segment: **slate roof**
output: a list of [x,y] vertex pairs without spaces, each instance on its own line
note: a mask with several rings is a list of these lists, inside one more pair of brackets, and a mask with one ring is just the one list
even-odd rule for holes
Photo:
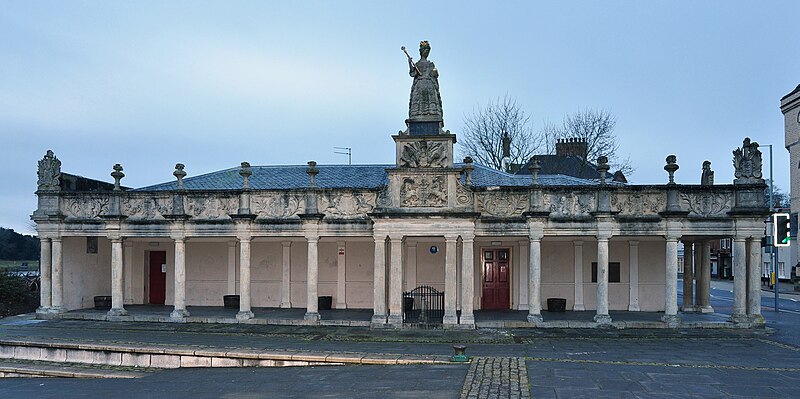
[[[540,163],[540,175],[561,174],[586,179],[599,179],[599,172],[597,172],[595,165],[580,158],[575,156],[549,155],[537,155],[536,157]],[[521,167],[517,174],[524,175],[530,175],[529,167],[531,162],[529,161]]]
[[[388,184],[386,169],[395,167],[394,163],[379,165],[317,165],[319,172],[315,178],[316,187],[324,189],[380,189]],[[250,177],[250,188],[257,190],[283,190],[308,188],[309,184],[309,177],[306,172],[307,165],[275,165],[273,166],[256,166],[250,167],[253,173]],[[237,190],[243,188],[243,179],[239,174],[239,166],[228,169],[184,178],[184,190]],[[517,187],[530,185],[530,176],[515,175],[496,170],[482,165],[473,164],[472,182],[474,187]],[[595,185],[598,181],[557,174],[539,176],[540,183],[544,185]],[[169,182],[139,188],[133,191],[165,191],[177,189],[177,181]],[[457,169],[465,164],[455,164]]]

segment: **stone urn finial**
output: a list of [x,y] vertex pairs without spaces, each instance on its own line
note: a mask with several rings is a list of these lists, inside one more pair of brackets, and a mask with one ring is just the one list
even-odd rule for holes
[[126,175],[122,173],[123,169],[122,165],[118,163],[113,166],[113,171],[110,175],[115,179],[114,186],[114,191],[121,191],[121,187],[120,183],[121,179]]
[[252,174],[251,165],[247,162],[243,162],[242,161],[241,166],[239,173],[243,178],[243,188],[245,189],[249,189],[249,178]]
[[474,170],[473,161],[472,157],[468,156],[463,159],[463,163],[465,164],[463,168],[465,172],[465,183],[468,187],[472,185],[472,179],[471,175]]
[[319,169],[315,167],[318,164],[314,161],[308,161],[308,167],[306,171],[310,178],[310,187],[313,188],[315,187],[315,176],[319,173]]
[[528,168],[531,173],[531,185],[539,185],[539,173],[541,169],[540,162],[538,157],[530,157],[530,165]]
[[185,165],[181,163],[177,163],[175,167],[175,172],[174,170],[173,174],[177,179],[177,188],[180,190],[184,189],[183,188],[183,178],[188,174],[184,171]]
[[675,155],[670,155],[666,157],[666,164],[663,169],[668,172],[669,176],[669,180],[668,185],[675,185],[674,176],[675,171],[679,170],[679,165],[676,163],[677,159]]
[[598,165],[597,166],[597,170],[600,175],[600,184],[605,186],[606,182],[606,174],[610,168],[608,164],[608,158],[605,156],[599,156],[597,160]]

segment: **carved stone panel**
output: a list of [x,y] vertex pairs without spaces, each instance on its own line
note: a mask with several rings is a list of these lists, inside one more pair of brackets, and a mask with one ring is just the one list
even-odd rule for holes
[[701,193],[681,193],[681,199],[685,204],[691,215],[700,216],[725,216],[731,209],[733,205],[733,196],[731,192],[703,192]]
[[463,185],[460,180],[457,180],[456,195],[456,202],[457,206],[462,207],[471,207],[474,202],[474,196],[472,191]]
[[302,194],[298,193],[289,193],[275,192],[273,193],[261,193],[253,194],[251,198],[251,210],[260,218],[288,218],[296,215],[304,211],[304,202]]
[[552,216],[588,216],[593,211],[594,207],[595,198],[593,194],[586,193],[565,192],[547,193],[543,199],[545,209],[550,208]]
[[327,216],[336,217],[352,217],[365,216],[374,209],[377,199],[377,194],[368,192],[363,193],[359,192],[326,192],[319,196],[319,210]]
[[131,196],[122,198],[122,214],[126,215],[130,219],[146,220],[163,219],[163,215],[171,212],[171,199],[169,195],[162,195],[160,196]]
[[664,192],[616,192],[611,197],[611,205],[612,211],[617,212],[621,215],[638,216],[651,215],[655,215],[665,210],[666,202],[666,197]]
[[229,214],[233,214],[237,212],[238,206],[238,201],[236,197],[230,196],[200,195],[202,196],[190,196],[186,198],[187,209],[187,213],[197,219],[216,219],[227,218]]
[[520,216],[529,208],[529,199],[527,193],[490,192],[480,195],[479,200],[479,204],[481,212],[496,217],[513,217]]
[[443,207],[447,205],[447,177],[442,175],[415,175],[413,176],[403,176],[401,182],[400,199],[402,207]]
[[402,148],[400,163],[400,167],[421,167],[425,168],[432,167],[447,167],[447,147],[444,142],[423,140],[405,143]]
[[109,203],[109,196],[89,195],[64,198],[61,202],[61,213],[68,218],[91,219],[97,218],[106,213]]

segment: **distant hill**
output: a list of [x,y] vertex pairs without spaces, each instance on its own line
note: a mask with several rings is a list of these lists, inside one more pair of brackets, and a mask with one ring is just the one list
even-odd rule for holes
[[12,229],[0,228],[0,260],[38,260],[40,256],[40,246],[38,238],[32,236],[19,234]]

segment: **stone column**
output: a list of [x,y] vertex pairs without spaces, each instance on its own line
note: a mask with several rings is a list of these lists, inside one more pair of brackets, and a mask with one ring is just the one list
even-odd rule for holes
[[174,239],[175,243],[174,276],[174,309],[170,315],[171,318],[181,320],[190,315],[186,308],[185,297],[186,286],[185,285],[186,276],[185,267],[185,238],[181,237]]
[[320,321],[320,316],[318,312],[318,246],[319,236],[311,235],[306,237],[308,245],[307,259],[307,310],[304,316],[304,320],[315,321]]
[[638,241],[629,241],[629,304],[628,311],[640,311],[639,300],[639,290],[638,283],[639,279],[638,275],[639,267],[639,252]]
[[126,240],[123,244],[123,260],[124,290],[123,292],[124,304],[134,304],[133,289],[133,242]]
[[746,239],[743,237],[734,237],[734,272],[734,291],[733,312],[731,316],[732,321],[739,323],[748,321],[746,314],[746,284],[747,276],[746,265],[747,261],[746,250]]
[[282,249],[282,271],[281,294],[281,299],[280,308],[291,308],[291,245],[291,241],[281,241]]
[[417,287],[417,267],[416,263],[417,259],[417,243],[406,238],[404,247],[406,248],[404,262],[404,272],[406,285],[404,289],[409,291]]
[[573,241],[574,259],[574,274],[575,278],[574,297],[573,311],[584,311],[585,309],[584,301],[583,262],[583,241]]
[[529,323],[542,323],[541,308],[541,243],[541,235],[535,235],[531,234],[529,237],[530,241],[530,252],[529,261],[530,265],[529,282],[529,307],[527,319]]
[[337,243],[337,299],[335,307],[337,309],[347,309],[346,300],[346,243],[342,241]]
[[52,264],[51,260],[52,254],[51,240],[48,238],[40,238],[40,307],[37,309],[37,313],[45,313],[49,311],[52,305],[52,281],[51,276],[52,268]]
[[236,241],[229,241],[227,247],[228,251],[227,264],[227,294],[232,295],[236,295]]
[[458,324],[458,319],[456,311],[457,299],[457,282],[456,251],[457,235],[445,235],[446,244],[445,265],[445,308],[443,324],[448,325],[453,325]]
[[123,289],[124,285],[123,272],[123,240],[120,238],[111,238],[111,260],[112,304],[111,308],[108,312],[108,316],[122,316],[127,315],[127,312],[124,308],[124,294]]
[[237,320],[247,320],[254,317],[251,307],[251,236],[247,235],[238,236],[240,252],[239,256],[240,272],[240,309],[236,316]]
[[695,311],[694,300],[694,286],[693,282],[694,278],[694,264],[693,243],[690,241],[684,241],[684,260],[683,283],[683,297],[681,310],[684,312],[691,312]]
[[710,304],[710,270],[711,266],[710,255],[711,246],[709,241],[704,241],[702,244],[702,248],[701,263],[698,269],[698,286],[702,289],[698,289],[698,295],[699,311],[703,313],[713,313],[713,309]]
[[529,304],[530,284],[530,255],[529,240],[519,242],[519,301],[518,310],[529,310],[530,308]]
[[677,302],[677,280],[678,258],[678,252],[677,237],[672,237],[668,236],[666,240],[665,279],[665,311],[662,320],[669,325],[676,325],[679,321],[677,314],[678,307]]
[[461,311],[460,324],[470,326],[474,326],[475,322],[473,309],[474,305],[474,234],[462,234],[462,267],[461,271],[462,281],[462,290]]
[[374,251],[374,276],[373,286],[374,290],[373,295],[373,314],[371,322],[373,326],[381,326],[385,324],[387,320],[386,307],[386,246],[386,237],[382,235],[378,235],[373,237],[375,242]]
[[62,313],[66,311],[63,305],[63,292],[62,245],[62,238],[58,237],[59,238],[52,238],[51,254],[52,258],[51,264],[52,268],[52,285],[51,312],[56,313]]
[[403,235],[391,235],[390,238],[391,251],[390,260],[389,301],[389,310],[388,323],[395,326],[402,326],[402,294],[403,290],[402,281],[402,274],[403,270],[402,266],[403,260],[402,254],[403,248]]
[[748,291],[747,300],[748,306],[747,313],[752,323],[764,324],[764,319],[761,313],[761,295],[760,286],[761,254],[760,239],[752,237],[749,241],[749,250],[750,248],[748,267]]
[[608,237],[603,236],[599,236],[597,240],[597,279],[596,302],[596,314],[594,319],[597,323],[604,324],[610,323],[611,319],[608,312],[608,268],[609,256]]

